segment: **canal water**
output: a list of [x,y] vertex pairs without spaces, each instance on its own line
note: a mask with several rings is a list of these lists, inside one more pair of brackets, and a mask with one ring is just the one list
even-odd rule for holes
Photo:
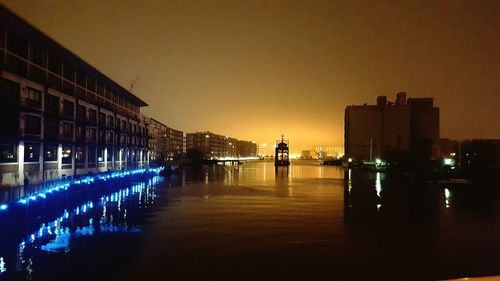
[[325,278],[335,280],[429,280],[500,275],[500,206],[497,189],[472,186],[447,189],[437,184],[419,183],[378,173],[323,166],[316,161],[293,161],[291,167],[275,170],[272,162],[256,161],[234,166],[214,166],[197,169],[185,169],[177,175],[165,178],[158,176],[138,177],[125,181],[111,181],[86,188],[74,188],[22,208],[4,210],[0,215],[0,280],[246,280],[267,279],[316,280]]

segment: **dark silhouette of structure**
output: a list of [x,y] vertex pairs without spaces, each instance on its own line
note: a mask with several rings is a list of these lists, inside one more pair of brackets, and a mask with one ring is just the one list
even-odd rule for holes
[[355,105],[347,106],[345,110],[345,153],[346,157],[362,161],[373,161],[377,158],[382,158],[391,154],[401,154],[417,150],[422,150],[421,144],[424,143],[427,149],[429,142],[431,147],[429,157],[437,155],[435,147],[439,138],[439,108],[433,106],[433,98],[416,98],[406,99],[406,92],[399,92],[397,96],[395,103],[387,101],[387,96],[378,96],[376,105]]
[[281,166],[289,166],[290,162],[289,161],[289,144],[288,140],[284,140],[284,136],[282,134],[282,138],[281,141],[279,140],[276,141],[275,154],[275,165],[276,167]]
[[500,172],[500,140],[496,139],[477,139],[475,140],[469,140],[461,143],[461,154],[459,159],[463,176],[472,180],[477,183],[498,184],[498,175]]

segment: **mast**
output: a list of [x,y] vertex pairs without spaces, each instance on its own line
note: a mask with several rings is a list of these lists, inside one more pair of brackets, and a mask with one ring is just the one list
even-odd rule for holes
[[370,158],[369,160],[371,163],[372,159],[372,138],[370,138]]

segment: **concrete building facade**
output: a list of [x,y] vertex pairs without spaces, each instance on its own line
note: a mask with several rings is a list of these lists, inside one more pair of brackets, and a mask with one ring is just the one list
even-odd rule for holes
[[167,126],[154,118],[150,118],[149,129],[151,137],[149,144],[149,148],[151,157],[151,161],[157,162],[158,161],[168,161],[172,160],[176,158],[180,158],[183,154],[183,149],[184,135],[182,131],[173,129]]
[[257,157],[258,155],[258,145],[255,143],[250,141],[238,140],[237,147],[238,153],[238,157]]
[[188,133],[186,135],[186,150],[195,149],[199,150],[204,154],[206,158],[240,157],[253,157],[257,156],[257,144],[248,141],[238,140],[238,139],[222,135],[215,134],[209,131],[204,132]]
[[336,146],[315,146],[313,150],[314,154],[313,158],[318,159],[324,159],[339,158],[343,156],[344,154],[344,147]]
[[406,99],[406,93],[401,92],[397,94],[396,102],[388,102],[387,97],[383,96],[377,97],[377,105],[357,105],[347,106],[345,110],[345,135],[344,139],[345,153],[347,157],[365,161],[373,161],[375,158],[382,157],[390,153],[409,152],[413,143],[414,145],[424,138],[428,138],[435,142],[439,139],[439,109],[433,106],[433,98],[422,98]]
[[0,100],[0,118],[2,122],[0,133],[0,185],[19,185],[28,181],[32,183],[44,180],[93,172],[124,169],[147,166],[149,162],[148,148],[149,134],[149,119],[142,116],[139,109],[147,104],[96,69],[0,5]]
[[410,125],[411,139],[410,146],[413,147],[418,146],[419,142],[426,139],[431,140],[433,145],[433,155],[438,154],[438,145],[440,134],[439,108],[433,106],[433,98],[410,98],[408,101],[410,112]]

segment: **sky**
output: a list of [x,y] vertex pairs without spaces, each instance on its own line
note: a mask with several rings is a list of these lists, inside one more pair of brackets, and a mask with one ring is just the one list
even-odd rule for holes
[[353,104],[374,104],[377,96],[384,95],[393,101],[397,92],[406,91],[408,97],[434,97],[434,104],[440,108],[441,136],[460,140],[474,138],[500,138],[500,1],[249,1],[186,0],[180,1],[64,1],[60,0],[42,1],[8,0],[3,2],[7,7],[127,89],[138,76],[132,92],[150,104],[142,111],[171,127],[187,132],[209,131],[259,143],[263,153],[270,152],[272,146],[282,133],[290,142],[292,153],[318,145],[329,146],[343,146],[344,107]]

